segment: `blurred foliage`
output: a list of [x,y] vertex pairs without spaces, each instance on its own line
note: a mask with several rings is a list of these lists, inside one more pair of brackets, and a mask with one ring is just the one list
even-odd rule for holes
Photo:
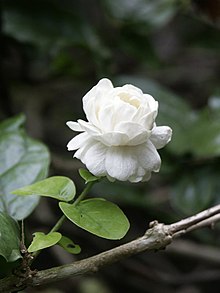
[[16,220],[22,220],[31,214],[33,210],[37,205],[39,201],[38,196],[32,195],[29,197],[23,198],[11,193],[15,189],[42,179],[46,177],[48,173],[49,164],[50,158],[49,153],[45,145],[29,137],[25,132],[23,126],[25,118],[22,114],[12,118],[11,118],[0,123],[0,200],[0,211],[6,213]]
[[[65,145],[72,135],[65,127],[65,121],[82,118],[81,98],[99,79],[105,76],[112,79],[115,85],[130,83],[139,86],[144,92],[152,94],[160,103],[157,125],[170,125],[173,129],[173,138],[170,144],[160,152],[162,159],[161,172],[153,176],[149,183],[134,185],[123,183],[111,184],[106,181],[95,185],[94,192],[96,196],[103,196],[103,188],[108,197],[128,208],[131,221],[131,234],[137,235],[140,224],[139,215],[146,216],[146,222],[156,218],[161,221],[170,222],[192,214],[220,202],[220,186],[219,182],[220,170],[220,90],[219,82],[220,70],[220,36],[219,32],[220,14],[220,1],[172,0],[124,0],[120,1],[102,0],[87,1],[57,0],[2,0],[1,50],[2,56],[1,69],[0,106],[0,117],[5,118],[21,111],[27,113],[30,134],[42,139],[51,149],[53,162],[51,173],[72,176],[79,186],[83,184],[76,171],[80,167],[65,150]],[[218,225],[215,232],[206,230],[196,232],[192,237],[213,245],[220,245]],[[149,282],[149,289],[140,292],[178,292],[172,286],[166,291],[164,286],[153,288]],[[203,290],[197,292],[210,292],[208,286]],[[128,289],[132,279],[127,278]]]

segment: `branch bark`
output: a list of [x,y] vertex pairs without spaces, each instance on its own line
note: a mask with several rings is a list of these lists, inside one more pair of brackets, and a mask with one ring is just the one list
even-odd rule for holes
[[33,287],[54,282],[55,281],[63,280],[67,278],[94,272],[107,265],[114,263],[123,259],[147,250],[159,250],[164,248],[173,241],[173,239],[189,232],[203,227],[212,226],[220,220],[220,204],[195,215],[172,224],[168,225],[154,221],[150,223],[150,227],[143,236],[126,244],[117,247],[99,254],[73,263],[36,272],[32,271],[22,279],[21,277],[13,275],[0,280],[0,292],[5,293],[18,291],[25,287],[33,286]]

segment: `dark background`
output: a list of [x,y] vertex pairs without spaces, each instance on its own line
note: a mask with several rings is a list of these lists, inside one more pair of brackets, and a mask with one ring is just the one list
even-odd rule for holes
[[[0,116],[1,120],[22,112],[27,116],[26,127],[29,135],[44,142],[49,148],[52,158],[50,175],[67,175],[75,181],[78,191],[82,190],[84,184],[77,171],[82,165],[66,149],[67,142],[73,137],[73,133],[65,125],[66,121],[84,118],[81,100],[84,94],[103,77],[111,78],[115,86],[131,83],[140,87],[146,93],[152,94],[160,103],[160,112],[157,125],[170,125],[174,131],[172,143],[160,152],[162,159],[162,168],[160,173],[153,176],[150,182],[138,184],[104,182],[96,185],[92,191],[93,195],[105,197],[120,205],[131,222],[131,228],[127,236],[121,241],[107,241],[80,230],[67,221],[62,231],[82,247],[82,253],[76,257],[66,253],[56,246],[41,254],[35,264],[37,270],[63,264],[95,254],[135,238],[141,236],[147,228],[149,222],[155,219],[166,223],[170,223],[219,203],[220,195],[219,171],[220,155],[220,24],[220,1],[123,0],[119,1],[105,0],[99,1],[43,0],[21,1],[2,0],[0,16],[0,46],[1,50],[0,77]],[[42,288],[26,290],[25,292],[42,292],[111,293],[131,292],[180,293],[219,292],[220,278],[219,225],[214,230],[204,229],[183,237],[164,251],[144,253],[108,267],[93,275],[75,278]],[[60,216],[60,212],[55,201],[42,199],[40,205],[26,222],[27,235],[31,240],[31,234],[36,231],[48,231]]]

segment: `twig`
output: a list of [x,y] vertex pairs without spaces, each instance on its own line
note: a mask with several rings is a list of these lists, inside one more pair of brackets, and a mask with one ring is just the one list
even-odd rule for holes
[[[173,239],[191,231],[206,226],[211,226],[220,220],[220,204],[214,207],[206,210],[193,216],[169,225],[165,225],[156,221],[150,223],[150,227],[143,236],[128,243],[107,251],[80,261],[45,270],[43,270],[31,275],[31,281],[29,275],[28,286],[36,286],[51,283],[55,281],[63,280],[67,278],[88,273],[95,272],[102,267],[116,262],[120,260],[144,251],[151,250],[157,250],[162,249],[172,242]],[[0,292],[16,292],[19,288],[16,289],[16,284],[18,281],[18,276],[11,276],[0,280]]]

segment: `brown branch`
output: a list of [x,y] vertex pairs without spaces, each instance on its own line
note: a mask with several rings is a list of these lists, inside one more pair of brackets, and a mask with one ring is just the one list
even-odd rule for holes
[[[220,205],[206,210],[193,216],[169,225],[165,225],[156,221],[150,223],[150,227],[143,236],[126,244],[120,246],[94,256],[69,264],[60,266],[30,274],[27,278],[23,280],[22,287],[35,286],[46,284],[56,281],[63,280],[67,278],[88,273],[95,272],[102,267],[116,262],[120,260],[144,251],[151,250],[157,250],[162,249],[172,242],[173,239],[191,231],[206,226],[213,226],[216,222],[220,220]],[[0,292],[17,292],[20,288],[21,281],[18,276],[11,276],[0,280]],[[19,288],[15,286],[18,282]]]

